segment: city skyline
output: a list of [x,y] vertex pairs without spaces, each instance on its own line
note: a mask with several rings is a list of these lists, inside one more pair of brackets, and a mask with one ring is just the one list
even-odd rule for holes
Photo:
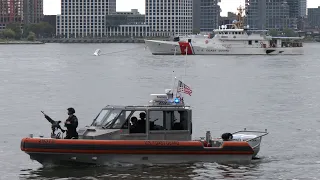
[[[145,0],[136,0],[132,1],[124,0],[117,0],[117,11],[129,11],[132,9],[138,9],[140,13],[144,14],[145,12]],[[243,0],[223,0],[220,4],[222,11],[221,16],[226,16],[228,11],[229,12],[236,12],[237,7],[240,5],[244,6],[244,4]],[[53,15],[60,14],[60,7],[61,1],[44,0],[44,14],[47,15]],[[315,8],[319,6],[320,6],[320,4],[319,0],[308,0],[307,3],[307,8]]]

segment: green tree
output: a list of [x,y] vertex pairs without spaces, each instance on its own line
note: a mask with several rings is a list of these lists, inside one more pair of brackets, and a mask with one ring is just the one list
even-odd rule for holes
[[11,23],[6,25],[6,29],[11,29],[13,32],[14,30],[15,36],[14,38],[17,39],[21,39],[22,32],[21,29],[21,25],[16,23]]
[[29,41],[35,41],[36,37],[35,33],[34,33],[30,31],[28,36],[27,39]]
[[54,35],[54,30],[55,30],[53,26],[46,22],[41,22],[37,24],[33,24],[27,25],[24,27],[24,36],[28,36],[29,34],[29,32],[33,32],[37,35],[35,36],[51,37],[53,33]]
[[274,36],[278,36],[279,32],[275,29],[270,29],[269,31],[269,35]]
[[27,24],[29,25],[25,25],[23,29],[23,35],[24,37],[28,37],[30,32],[34,32],[36,34],[38,33],[39,29],[37,25],[38,24]]
[[15,32],[11,29],[5,29],[5,31],[4,29],[2,33],[4,38],[11,39],[15,38],[16,36]]
[[287,28],[283,30],[284,35],[288,37],[293,37],[297,36],[297,33],[294,32],[294,30]]
[[55,27],[54,27],[48,23],[46,22],[44,22],[43,27],[44,36],[45,35],[51,37],[52,35],[52,33],[53,35],[55,31]]

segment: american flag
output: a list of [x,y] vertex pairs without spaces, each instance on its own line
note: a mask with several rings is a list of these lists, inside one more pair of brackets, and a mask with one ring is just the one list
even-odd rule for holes
[[181,92],[189,95],[190,97],[192,93],[192,92],[191,88],[185,84],[181,81],[179,79],[178,83],[178,87],[177,92]]

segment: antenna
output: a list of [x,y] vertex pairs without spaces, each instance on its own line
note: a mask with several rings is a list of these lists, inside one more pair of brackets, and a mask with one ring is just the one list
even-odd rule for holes
[[186,78],[186,71],[187,59],[188,49],[188,45],[186,48],[186,52],[185,56],[186,54],[185,59],[185,75],[184,75]]
[[243,9],[241,4],[237,9],[238,11],[237,15],[236,13],[237,18],[237,22],[235,23],[237,27],[237,28],[242,29],[243,27],[243,15],[244,7]]
[[[174,93],[175,79],[176,79],[174,75],[175,74],[174,69],[174,64],[175,62],[173,57],[172,68],[172,82],[173,80],[172,85],[172,93]],[[175,46],[174,57],[176,57],[177,46]]]

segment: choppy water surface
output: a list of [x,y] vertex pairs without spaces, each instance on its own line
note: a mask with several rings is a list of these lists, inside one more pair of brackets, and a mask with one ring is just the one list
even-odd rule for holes
[[[80,121],[79,127],[88,125],[104,105],[111,104],[147,104],[150,93],[163,93],[165,88],[171,88],[172,66],[174,65],[177,78],[184,75],[185,56],[153,56],[140,44],[47,44],[31,46],[17,45],[1,46],[0,57],[0,117],[1,136],[0,145],[0,179],[66,179],[70,178],[76,179],[224,179],[320,179],[320,141],[320,106],[320,57],[319,52],[320,44],[306,44],[304,56],[188,56],[186,74],[183,80],[193,88],[192,97],[186,97],[186,101],[193,106],[194,138],[204,136],[206,130],[211,130],[213,136],[219,136],[225,132],[237,131],[243,128],[262,130],[267,129],[271,133],[263,139],[260,154],[260,159],[247,166],[208,164],[203,163],[171,166],[161,166],[113,165],[101,167],[50,167],[44,168],[36,162],[30,160],[28,156],[20,150],[20,139],[31,133],[49,135],[51,128],[40,112],[42,110],[57,120],[66,120],[66,108],[73,106]],[[99,47],[105,55],[97,57],[91,55]],[[112,53],[120,50],[122,53]]]

